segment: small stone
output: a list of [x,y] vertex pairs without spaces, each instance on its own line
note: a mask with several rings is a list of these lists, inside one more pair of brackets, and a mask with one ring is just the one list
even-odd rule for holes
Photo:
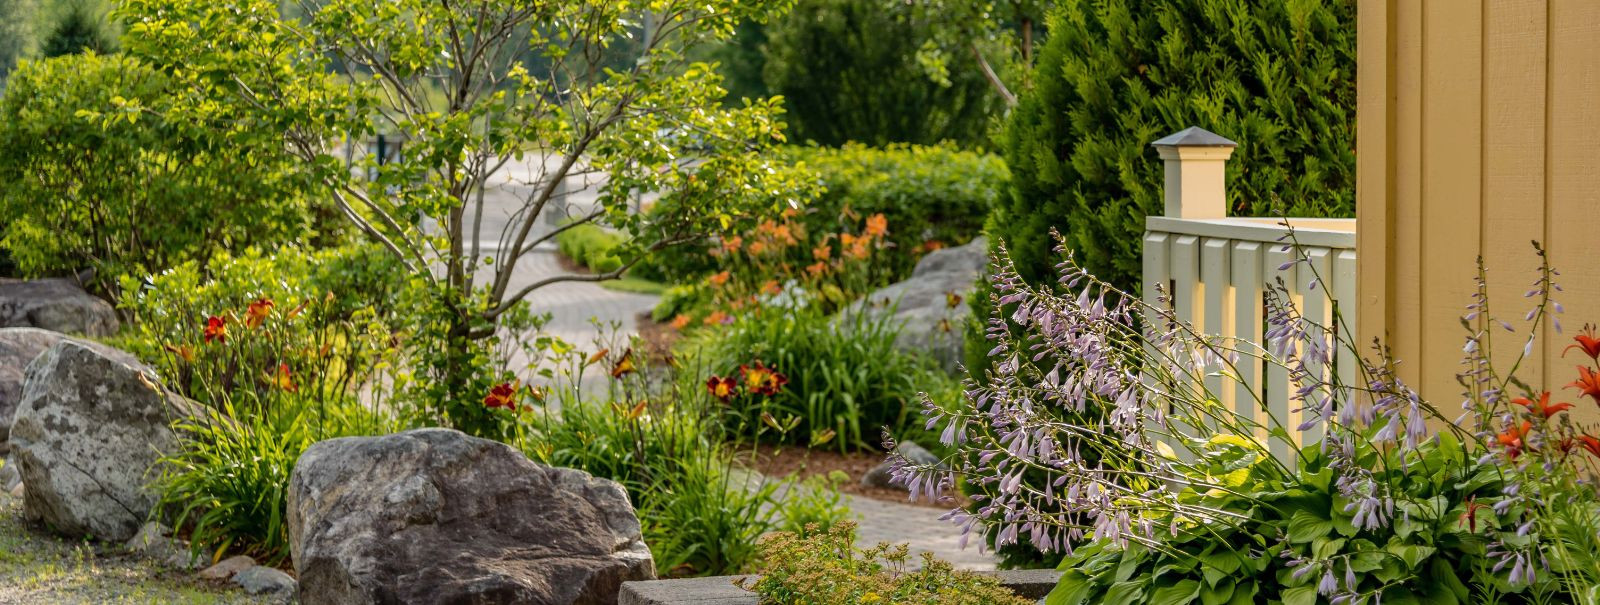
[[23,498],[24,496],[25,487],[23,483],[19,482],[10,490],[10,494],[14,497],[19,498]]
[[282,596],[292,595],[297,590],[297,581],[283,571],[269,567],[256,565],[242,570],[234,574],[232,580],[248,594],[252,595],[275,594]]
[[[861,484],[870,487],[900,489],[905,487],[891,481],[892,464],[887,460],[861,476]],[[895,451],[914,463],[921,465],[938,465],[942,462],[937,456],[913,442],[905,441],[897,446]]]
[[159,562],[178,569],[191,570],[199,569],[202,565],[192,554],[183,542],[171,537],[171,529],[157,522],[146,522],[133,537],[124,544],[127,550],[139,554],[145,558]]
[[254,559],[245,555],[238,555],[228,558],[199,572],[198,576],[205,579],[220,580],[225,580],[246,569],[256,566]]

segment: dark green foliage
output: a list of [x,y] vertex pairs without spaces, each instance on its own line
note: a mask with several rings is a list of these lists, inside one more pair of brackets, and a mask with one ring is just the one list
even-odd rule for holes
[[763,75],[767,62],[765,51],[768,38],[765,24],[751,21],[744,21],[737,25],[733,39],[698,49],[695,59],[719,63],[718,73],[724,77],[722,86],[728,91],[723,104],[732,107],[740,106],[745,98],[756,99],[771,96]]
[[33,43],[35,34],[33,24],[36,7],[36,0],[0,0],[0,91],[5,81],[20,59],[27,55]]
[[115,51],[116,44],[112,36],[107,33],[105,21],[83,2],[78,1],[67,7],[49,34],[42,42],[40,50],[41,55],[48,58],[81,53],[88,51],[102,54]]
[[911,23],[877,0],[804,0],[784,20],[768,25],[765,79],[769,91],[785,97],[793,140],[835,145],[856,141],[880,146],[895,142],[933,143],[949,139],[966,145],[980,142],[988,126],[987,116],[998,107],[998,100],[969,59],[951,67],[948,86],[933,81],[918,62],[917,53],[928,33],[925,26]]
[[1058,228],[1087,270],[1123,288],[1136,291],[1145,214],[1161,212],[1163,172],[1150,142],[1189,126],[1200,126],[1241,143],[1229,164],[1229,210],[1236,215],[1352,216],[1354,211],[1355,3],[1351,0],[1070,0],[1061,2],[1050,18],[1049,38],[1038,58],[1032,89],[1023,92],[999,142],[1014,176],[1013,196],[995,214],[996,235],[1007,244],[1022,276],[1031,280],[1048,276],[1054,259],[1049,229]]

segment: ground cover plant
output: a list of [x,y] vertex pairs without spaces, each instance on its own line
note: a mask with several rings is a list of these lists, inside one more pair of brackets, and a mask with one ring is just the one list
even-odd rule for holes
[[863,549],[855,547],[854,523],[844,522],[831,529],[812,527],[800,532],[784,532],[769,537],[761,543],[767,551],[767,561],[760,576],[745,580],[744,587],[760,594],[761,602],[777,605],[809,605],[919,603],[930,605],[1022,605],[1029,602],[999,585],[996,579],[969,572],[958,571],[929,553],[923,553],[920,567],[912,569],[908,566],[909,554],[905,545],[894,546],[883,544]]
[[[1527,297],[1531,308],[1491,310],[1484,279],[1463,318],[1468,334],[1462,372],[1463,412],[1445,412],[1398,380],[1384,348],[1373,349],[1349,384],[1330,371],[1337,350],[1358,348],[1350,335],[1301,317],[1281,283],[1270,297],[1266,343],[1232,342],[1195,332],[1160,305],[1144,304],[1068,260],[1060,265],[1060,282],[1070,294],[1026,283],[1002,254],[992,279],[997,305],[1015,305],[1016,313],[989,321],[995,370],[989,383],[968,383],[968,405],[956,410],[929,405],[930,423],[943,427],[943,442],[959,450],[946,470],[902,462],[898,473],[916,497],[936,497],[964,482],[987,486],[974,507],[950,514],[970,535],[1067,554],[1052,604],[1159,602],[1515,603],[1594,602],[1600,505],[1594,481],[1600,438],[1565,412],[1573,406],[1520,381],[1514,372],[1547,325],[1559,329],[1556,272],[1542,265]],[[1244,406],[1260,408],[1248,418],[1220,406],[1201,378],[1215,374],[1237,381],[1236,365],[1250,359],[1281,369],[1289,376],[1295,418],[1274,417],[1259,399]],[[1571,390],[1600,404],[1595,376],[1600,341],[1587,329],[1568,351],[1583,361]],[[1315,428],[1325,436],[1285,457],[1274,456],[1269,444]],[[1510,366],[1489,363],[1494,341],[1514,352]],[[1007,321],[1021,325],[1027,338],[1013,337]],[[1501,318],[1521,317],[1521,327]]]

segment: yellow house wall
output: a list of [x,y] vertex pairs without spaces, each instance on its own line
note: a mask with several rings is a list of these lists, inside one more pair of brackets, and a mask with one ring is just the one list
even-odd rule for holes
[[[1460,320],[1474,290],[1475,259],[1482,255],[1489,279],[1492,311],[1521,329],[1530,302],[1522,296],[1536,276],[1537,259],[1529,242],[1542,241],[1561,275],[1564,333],[1542,341],[1518,374],[1530,383],[1556,392],[1556,400],[1576,401],[1575,392],[1561,387],[1573,378],[1576,357],[1560,358],[1572,335],[1585,321],[1600,323],[1600,0],[1360,0],[1358,23],[1358,247],[1361,301],[1358,310],[1364,343],[1381,336],[1401,362],[1401,376],[1446,410],[1454,410],[1464,391],[1456,381],[1466,333]],[[1494,334],[1497,357],[1505,366],[1523,347],[1499,329]],[[1600,409],[1588,401],[1579,405],[1583,421],[1600,421]]]

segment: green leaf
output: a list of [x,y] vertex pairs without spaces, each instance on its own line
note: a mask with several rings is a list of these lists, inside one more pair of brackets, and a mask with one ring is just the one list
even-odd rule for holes
[[1213,586],[1207,586],[1202,588],[1200,594],[1200,600],[1203,605],[1224,605],[1232,599],[1237,585],[1233,583],[1224,583]]
[[1258,588],[1254,581],[1250,581],[1238,585],[1234,587],[1232,596],[1229,605],[1253,605]]
[[1046,605],[1081,605],[1085,603],[1093,591],[1094,587],[1087,577],[1081,573],[1070,569],[1063,574],[1057,584],[1046,597]]
[[1200,582],[1189,578],[1171,586],[1158,588],[1151,594],[1150,605],[1185,605],[1195,599],[1198,595],[1201,587]]
[[1314,584],[1285,589],[1282,593],[1284,605],[1316,605],[1317,599],[1317,593]]
[[1291,516],[1288,526],[1288,536],[1291,542],[1300,543],[1310,542],[1318,538],[1325,536],[1333,530],[1333,524],[1330,520],[1305,510],[1298,510]]
[[1404,544],[1392,542],[1385,546],[1385,550],[1399,557],[1406,565],[1408,569],[1415,570],[1421,562],[1431,556],[1436,549],[1428,546]]
[[1102,605],[1131,605],[1141,601],[1148,581],[1134,581],[1132,582],[1118,582],[1112,585],[1099,602]]

